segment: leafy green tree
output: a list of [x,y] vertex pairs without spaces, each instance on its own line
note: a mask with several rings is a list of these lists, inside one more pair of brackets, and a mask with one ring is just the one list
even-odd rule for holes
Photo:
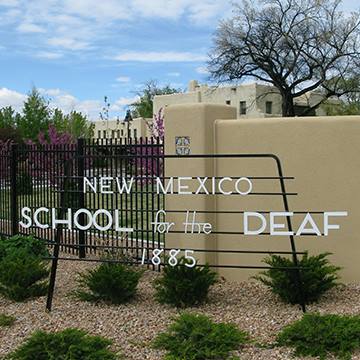
[[356,103],[339,100],[341,101],[337,104],[330,103],[326,103],[324,107],[327,115],[331,116],[344,115],[360,115],[360,102],[356,102]]
[[68,126],[67,131],[77,138],[83,137],[84,138],[89,138],[93,137],[95,124],[94,124],[87,119],[82,113],[74,111],[73,110],[70,114],[66,115]]
[[73,111],[68,114],[64,114],[61,110],[56,108],[54,111],[51,121],[55,127],[57,131],[64,133],[65,132],[70,134],[74,138],[90,138],[93,136],[94,128],[94,124],[87,120],[87,117],[81,113],[76,111]]
[[64,120],[64,115],[61,109],[55,108],[53,112],[51,121],[55,128],[59,131],[65,131]]
[[6,106],[8,107],[1,108],[0,111],[0,128],[15,128],[17,125],[18,120],[19,122],[20,115],[10,106]]
[[139,96],[139,100],[132,104],[130,106],[132,110],[132,116],[134,117],[153,118],[154,113],[153,106],[153,100],[156,95],[165,95],[170,94],[177,93],[181,92],[181,89],[172,88],[169,84],[163,87],[160,87],[155,80],[151,80],[146,82],[144,86],[137,94]]
[[20,118],[21,118],[20,114],[15,111],[11,106],[7,106],[0,109],[0,142],[5,142],[9,140],[13,141],[18,143],[21,142],[21,136],[20,132],[17,128],[18,123]]
[[52,112],[46,99],[40,94],[38,90],[34,87],[29,94],[22,111],[23,115],[19,119],[18,123],[18,127],[23,137],[27,139],[36,140],[39,133],[44,132],[48,129],[51,119]]
[[326,111],[327,115],[360,115],[360,76],[356,76],[342,81],[341,85],[343,92],[347,92],[339,99],[339,103],[329,102],[325,103],[324,107]]
[[31,140],[37,142],[39,134],[43,133],[47,133],[51,124],[60,133],[66,133],[71,135],[74,139],[82,137],[85,138],[90,138],[93,136],[94,124],[87,120],[86,116],[79,112],[73,111],[68,114],[64,114],[60,108],[51,109],[46,98],[42,96],[38,90],[34,87],[29,94],[24,104],[21,114],[17,113],[11,106],[0,109],[0,138],[4,141],[11,139],[17,142],[20,140]]

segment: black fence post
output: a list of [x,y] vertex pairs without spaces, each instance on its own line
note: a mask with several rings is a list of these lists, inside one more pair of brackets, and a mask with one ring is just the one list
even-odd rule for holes
[[18,232],[18,211],[17,206],[18,208],[17,199],[17,149],[18,145],[16,144],[12,144],[11,146],[11,150],[10,173],[10,189],[11,193],[10,197],[11,205],[11,227],[12,231],[11,232],[13,236],[17,234]]
[[[79,138],[77,144],[77,165],[78,173],[77,171],[78,181],[78,197],[79,201],[78,204],[80,209],[85,207],[85,195],[83,189],[83,179],[85,175],[85,153],[84,149],[85,145],[85,142],[83,138]],[[79,258],[86,258],[86,234],[85,230],[79,230],[79,235],[78,239],[79,245]],[[85,221],[85,216],[82,212],[79,217],[79,224],[84,225]]]
[[[53,253],[52,258],[52,264],[50,273],[50,277],[48,289],[48,293],[46,305],[46,310],[50,312],[52,308],[52,305],[55,287],[59,254],[60,254],[60,245],[63,241],[63,227],[60,223],[55,230],[55,240]],[[67,195],[66,190],[68,186],[70,167],[71,162],[69,161],[65,164],[63,184],[60,195],[60,202],[58,210],[58,218],[63,219],[66,211],[65,206],[67,200]]]
[[[299,267],[299,261],[297,257],[297,252],[294,237],[293,235],[289,235],[293,261],[295,268],[295,279],[296,285],[299,290],[300,296],[300,304],[301,308],[304,313],[306,312],[306,308],[305,297],[303,286],[301,270]],[[289,212],[289,206],[286,191],[283,173],[280,159],[274,155],[273,156],[277,164],[280,181],[281,191],[283,195],[283,201],[284,207],[286,212]],[[288,229],[291,233],[293,231],[292,224],[291,220],[289,216],[287,216],[287,221]]]

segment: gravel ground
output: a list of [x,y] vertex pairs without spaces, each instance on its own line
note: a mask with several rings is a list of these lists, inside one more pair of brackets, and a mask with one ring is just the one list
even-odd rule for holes
[[[158,333],[166,329],[173,317],[177,315],[177,310],[156,303],[151,283],[158,274],[150,271],[145,273],[140,283],[137,298],[129,304],[120,306],[100,305],[77,301],[69,297],[69,293],[74,287],[74,280],[78,272],[93,267],[94,263],[59,261],[58,277],[52,313],[45,313],[45,297],[23,303],[15,303],[0,297],[0,312],[15,316],[17,320],[11,328],[0,328],[0,358],[14,349],[36,329],[51,330],[58,330],[70,327],[77,327],[109,338],[114,341],[114,350],[122,352],[126,360],[142,360],[146,359],[157,360],[162,358],[163,353],[150,348],[150,343]],[[208,304],[189,311],[206,314],[216,321],[233,322],[240,328],[249,332],[252,338],[258,343],[272,342],[280,329],[295,320],[301,318],[302,314],[298,307],[283,304],[263,286],[254,282],[232,283],[224,280],[212,288]],[[323,313],[350,314],[360,314],[360,284],[347,284],[330,291],[319,303],[308,307],[308,311],[317,311]],[[271,360],[292,358],[291,349],[281,348],[265,349],[254,344],[246,346],[241,352],[241,359],[251,359]],[[356,353],[352,359],[360,359],[360,353]]]

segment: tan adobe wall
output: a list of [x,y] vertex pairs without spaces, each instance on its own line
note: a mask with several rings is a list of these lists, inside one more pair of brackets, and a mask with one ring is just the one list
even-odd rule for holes
[[[166,154],[175,154],[175,136],[191,136],[191,153],[215,153],[219,154],[240,153],[274,153],[281,159],[285,176],[294,176],[295,180],[286,180],[287,191],[298,195],[289,197],[290,211],[348,211],[348,218],[332,219],[342,228],[332,231],[328,237],[303,236],[295,238],[298,250],[309,250],[312,255],[324,252],[332,252],[331,260],[337,265],[343,267],[341,273],[343,282],[360,281],[360,263],[358,259],[360,252],[360,188],[359,184],[360,172],[360,116],[330,117],[251,119],[232,120],[236,111],[233,107],[204,104],[171,106],[165,111],[166,137]],[[166,176],[253,176],[277,176],[275,163],[270,159],[245,160],[235,159],[210,160],[196,159],[166,159]],[[263,211],[284,211],[282,200],[280,196],[216,196],[173,195],[167,196],[166,209],[230,210]],[[269,250],[290,250],[289,238],[284,236],[200,235],[168,234],[166,239],[171,247],[222,249]],[[242,230],[242,217],[238,214],[222,214],[216,215],[207,214],[199,216],[199,220],[213,223],[214,230]],[[239,255],[219,254],[215,256],[200,256],[200,260],[218,264],[260,265],[263,255]],[[279,181],[252,180],[254,187],[252,192],[281,192]],[[225,269],[218,270],[227,279],[238,280],[248,279],[256,271]],[[181,222],[183,215],[175,214],[167,214],[167,221]],[[293,219],[293,224],[296,231],[303,215],[296,215]],[[314,215],[317,224],[320,228],[324,225],[322,216]]]

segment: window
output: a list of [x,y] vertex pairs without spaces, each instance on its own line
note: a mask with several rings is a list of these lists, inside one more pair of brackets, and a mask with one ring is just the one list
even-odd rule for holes
[[112,138],[115,138],[116,134],[115,130],[112,130]]
[[117,130],[117,138],[120,138],[120,130]]
[[231,105],[231,100],[226,100],[226,105]]
[[103,130],[103,138],[104,138],[108,137],[106,135],[106,130]]
[[247,111],[246,105],[246,101],[240,101],[240,110],[239,108],[240,115],[245,115]]
[[265,108],[266,106],[265,110],[266,114],[272,114],[272,101],[266,101]]
[[137,136],[137,129],[135,129],[133,130],[134,134],[134,138],[138,137]]
[[128,129],[128,137],[131,137],[131,129]]
[[125,130],[121,129],[121,137],[125,136],[124,135],[124,131]]
[[101,138],[101,130],[98,130],[98,138]]

